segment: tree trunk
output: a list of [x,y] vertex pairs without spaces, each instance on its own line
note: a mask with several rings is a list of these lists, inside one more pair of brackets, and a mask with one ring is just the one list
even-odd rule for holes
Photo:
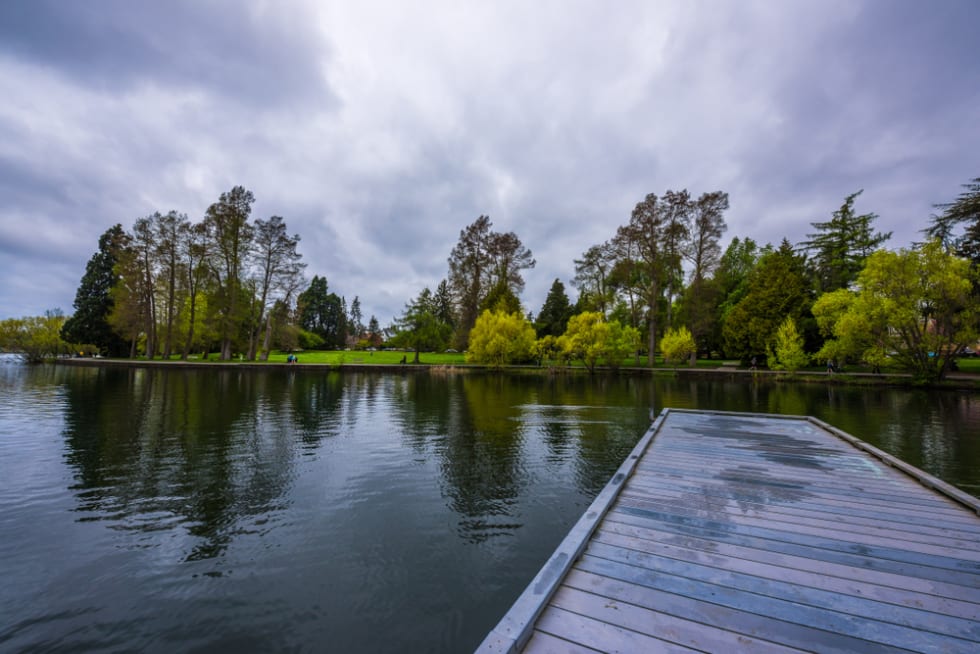
[[174,316],[174,306],[176,291],[176,276],[175,274],[176,262],[171,261],[168,295],[167,315],[166,319],[165,338],[163,349],[162,358],[169,359],[171,354]]
[[260,361],[268,361],[271,342],[272,324],[272,311],[267,313],[266,326],[262,349],[260,356]]
[[188,357],[193,344],[194,332],[194,324],[196,317],[196,298],[192,294],[191,298],[188,333],[186,342],[181,355],[181,360],[187,360]]
[[652,284],[650,288],[650,294],[648,300],[648,309],[649,313],[648,320],[648,326],[649,330],[648,339],[648,365],[651,369],[655,366],[656,348],[657,317],[656,315],[657,311],[658,289],[656,284]]

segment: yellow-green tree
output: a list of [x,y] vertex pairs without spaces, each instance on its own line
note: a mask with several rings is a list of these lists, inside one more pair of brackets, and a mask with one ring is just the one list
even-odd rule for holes
[[861,310],[855,307],[859,292],[848,289],[840,289],[820,296],[814,304],[812,310],[821,334],[827,339],[815,356],[818,361],[863,361],[877,371],[888,362],[888,317],[883,313],[884,306],[879,303],[863,302]]
[[[978,301],[971,293],[975,274],[968,261],[947,252],[937,239],[920,246],[895,252],[880,250],[870,256],[857,281],[858,290],[848,300],[842,296],[834,299],[843,307],[819,307],[816,312],[833,335],[842,351],[863,348],[862,358],[875,364],[888,352],[896,364],[918,380],[928,382],[941,380],[950,368],[953,358],[977,338]],[[833,320],[834,311],[840,316]]]
[[787,316],[776,332],[767,351],[767,362],[769,367],[776,370],[786,370],[793,373],[809,364],[810,356],[805,353],[803,337],[798,330],[792,317]]
[[487,310],[480,315],[469,335],[469,346],[466,357],[468,361],[498,367],[532,360],[534,356],[535,334],[533,326],[521,314]]
[[547,360],[557,360],[561,359],[562,353],[559,343],[558,337],[548,334],[540,338],[535,342],[534,349],[534,357],[540,364]]
[[665,362],[672,362],[681,363],[691,358],[696,353],[697,345],[692,333],[685,327],[683,326],[677,329],[668,329],[661,341],[661,350],[663,354]]
[[47,311],[44,316],[35,316],[20,318],[13,318],[0,321],[0,348],[7,351],[17,353],[30,362],[41,362],[44,358],[65,354],[70,351],[70,346],[61,338],[60,333],[66,319],[59,310]]
[[616,321],[607,322],[599,312],[584,312],[570,318],[565,334],[558,339],[561,350],[568,359],[580,359],[592,373],[600,360],[605,360],[610,367],[618,367],[622,360],[635,350],[639,342],[639,333],[635,328],[625,327]]
[[606,348],[606,365],[612,368],[618,368],[623,360],[632,355],[637,353],[641,340],[641,334],[635,327],[624,325],[618,321],[613,320],[608,322],[609,328],[609,335]]

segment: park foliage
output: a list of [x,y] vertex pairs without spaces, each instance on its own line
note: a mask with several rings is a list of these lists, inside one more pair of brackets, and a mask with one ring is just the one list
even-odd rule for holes
[[253,193],[238,185],[220,196],[197,222],[176,211],[139,217],[128,231],[116,224],[103,234],[78,286],[72,314],[6,320],[0,323],[0,347],[35,360],[68,352],[152,358],[268,359],[272,352],[398,348],[412,352],[414,363],[426,352],[466,352],[466,360],[496,366],[525,363],[616,367],[631,357],[652,367],[659,352],[670,365],[691,365],[698,359],[724,357],[792,372],[826,362],[904,371],[923,381],[939,381],[954,367],[954,358],[976,345],[980,310],[980,181],[978,177],[952,202],[935,205],[940,212],[924,222],[925,241],[896,250],[884,249],[891,234],[874,231],[877,214],[856,211],[860,191],[849,195],[828,220],[815,220],[804,242],[765,244],[737,235],[722,249],[729,198],[722,190],[694,196],[685,190],[646,195],[607,241],[588,247],[574,263],[575,302],[556,278],[536,317],[521,304],[525,272],[535,266],[533,254],[514,232],[498,232],[485,214],[463,229],[449,255],[446,277],[432,290],[424,288],[387,327],[373,315],[365,322],[358,295],[349,302],[320,275],[307,279],[297,236],[289,234],[283,217],[252,218]]

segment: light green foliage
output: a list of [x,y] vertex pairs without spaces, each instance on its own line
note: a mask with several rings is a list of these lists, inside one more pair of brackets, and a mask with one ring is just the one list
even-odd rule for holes
[[41,362],[44,358],[66,354],[71,351],[71,346],[61,339],[60,333],[65,321],[64,315],[58,310],[48,312],[43,316],[37,316],[7,319],[0,322],[0,346],[3,350],[20,354],[29,362]]
[[[301,349],[306,350],[321,349],[324,344],[323,338],[316,333],[305,330],[297,327],[295,336],[296,338],[296,346]],[[283,348],[288,350],[290,348]]]
[[858,291],[836,321],[831,320],[832,308],[820,307],[821,319],[831,324],[838,351],[849,352],[860,349],[862,359],[879,366],[888,353],[893,353],[895,363],[921,381],[936,381],[942,379],[950,367],[952,359],[964,345],[974,342],[976,338],[977,300],[971,294],[975,274],[968,261],[947,253],[937,239],[916,248],[892,252],[881,250],[871,255],[858,278]]
[[641,335],[638,329],[625,325],[617,321],[613,320],[608,322],[609,332],[605,357],[607,365],[612,368],[618,368],[623,360],[638,351],[641,340]]
[[562,352],[559,343],[558,337],[549,334],[540,338],[535,342],[533,351],[535,359],[540,363],[547,361],[554,361],[563,359]]
[[615,367],[637,347],[640,337],[638,331],[631,327],[625,327],[617,322],[606,322],[600,312],[585,312],[572,317],[569,321],[567,329],[558,341],[562,351],[567,359],[580,359],[592,373],[600,360],[606,360],[610,366]]
[[767,353],[768,364],[770,368],[777,370],[785,370],[794,372],[808,365],[811,357],[804,351],[804,339],[797,329],[795,321],[788,315],[776,332]]
[[862,361],[879,366],[885,362],[882,357],[874,354],[883,354],[882,339],[887,329],[886,319],[882,316],[876,316],[853,309],[858,296],[857,292],[845,288],[821,295],[812,307],[812,312],[822,335],[828,338],[815,356],[819,362],[830,360],[842,363],[849,360]]
[[534,358],[535,334],[533,326],[519,312],[509,313],[498,311],[484,311],[477,319],[475,324],[469,335],[470,339],[467,355],[467,361],[498,367],[532,360]]
[[696,352],[696,343],[694,337],[687,328],[683,326],[677,329],[668,329],[661,341],[661,348],[665,362],[681,363],[690,358],[692,354]]

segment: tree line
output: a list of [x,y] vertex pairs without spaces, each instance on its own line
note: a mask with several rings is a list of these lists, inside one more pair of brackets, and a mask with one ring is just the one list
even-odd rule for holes
[[653,367],[657,352],[676,363],[714,356],[740,360],[743,364],[793,370],[824,360],[833,371],[848,363],[863,363],[875,371],[888,364],[925,381],[939,381],[953,366],[954,358],[976,344],[980,311],[980,178],[971,181],[955,201],[939,205],[923,231],[927,239],[894,252],[884,248],[892,233],[875,231],[876,213],[859,213],[854,206],[862,191],[847,196],[829,220],[812,222],[813,231],[800,243],[759,244],[751,238],[734,237],[723,251],[721,245],[730,198],[721,190],[694,197],[686,190],[647,195],[607,240],[589,247],[574,263],[577,300],[572,304],[560,279],[555,279],[540,312],[523,314],[518,297],[523,287],[522,271],[535,265],[531,253],[514,234],[496,234],[486,215],[462,231],[449,259],[449,274],[434,293],[427,288],[407,304],[394,340],[419,352],[452,344],[468,351],[470,360],[496,365],[579,360],[591,369],[599,362],[616,367],[631,355]]
[[[61,341],[112,356],[187,357],[193,352],[219,351],[221,358],[266,359],[271,350],[397,346],[420,352],[451,348],[467,352],[473,361],[505,363],[579,359],[591,368],[601,361],[614,365],[630,355],[653,366],[657,352],[676,361],[716,356],[792,369],[813,359],[899,366],[924,379],[939,379],[949,370],[953,357],[976,341],[980,253],[980,177],[954,201],[940,205],[923,230],[926,240],[892,252],[883,248],[892,235],[874,230],[878,215],[855,210],[860,191],[848,196],[828,220],[812,222],[813,231],[800,243],[762,244],[736,236],[722,249],[730,198],[721,190],[694,196],[685,190],[646,195],[606,241],[590,246],[574,261],[575,303],[557,278],[537,315],[522,308],[523,272],[535,266],[534,256],[514,232],[496,232],[488,215],[463,228],[447,260],[447,276],[432,290],[424,287],[393,323],[383,329],[373,315],[365,326],[358,296],[350,302],[329,289],[326,277],[305,278],[298,234],[290,235],[282,216],[250,220],[254,195],[240,185],[221,195],[196,224],[177,211],[138,218],[128,232],[117,224],[103,234],[80,282],[71,317],[49,314],[46,325],[62,322]],[[3,333],[31,332],[27,327],[3,323]]]

